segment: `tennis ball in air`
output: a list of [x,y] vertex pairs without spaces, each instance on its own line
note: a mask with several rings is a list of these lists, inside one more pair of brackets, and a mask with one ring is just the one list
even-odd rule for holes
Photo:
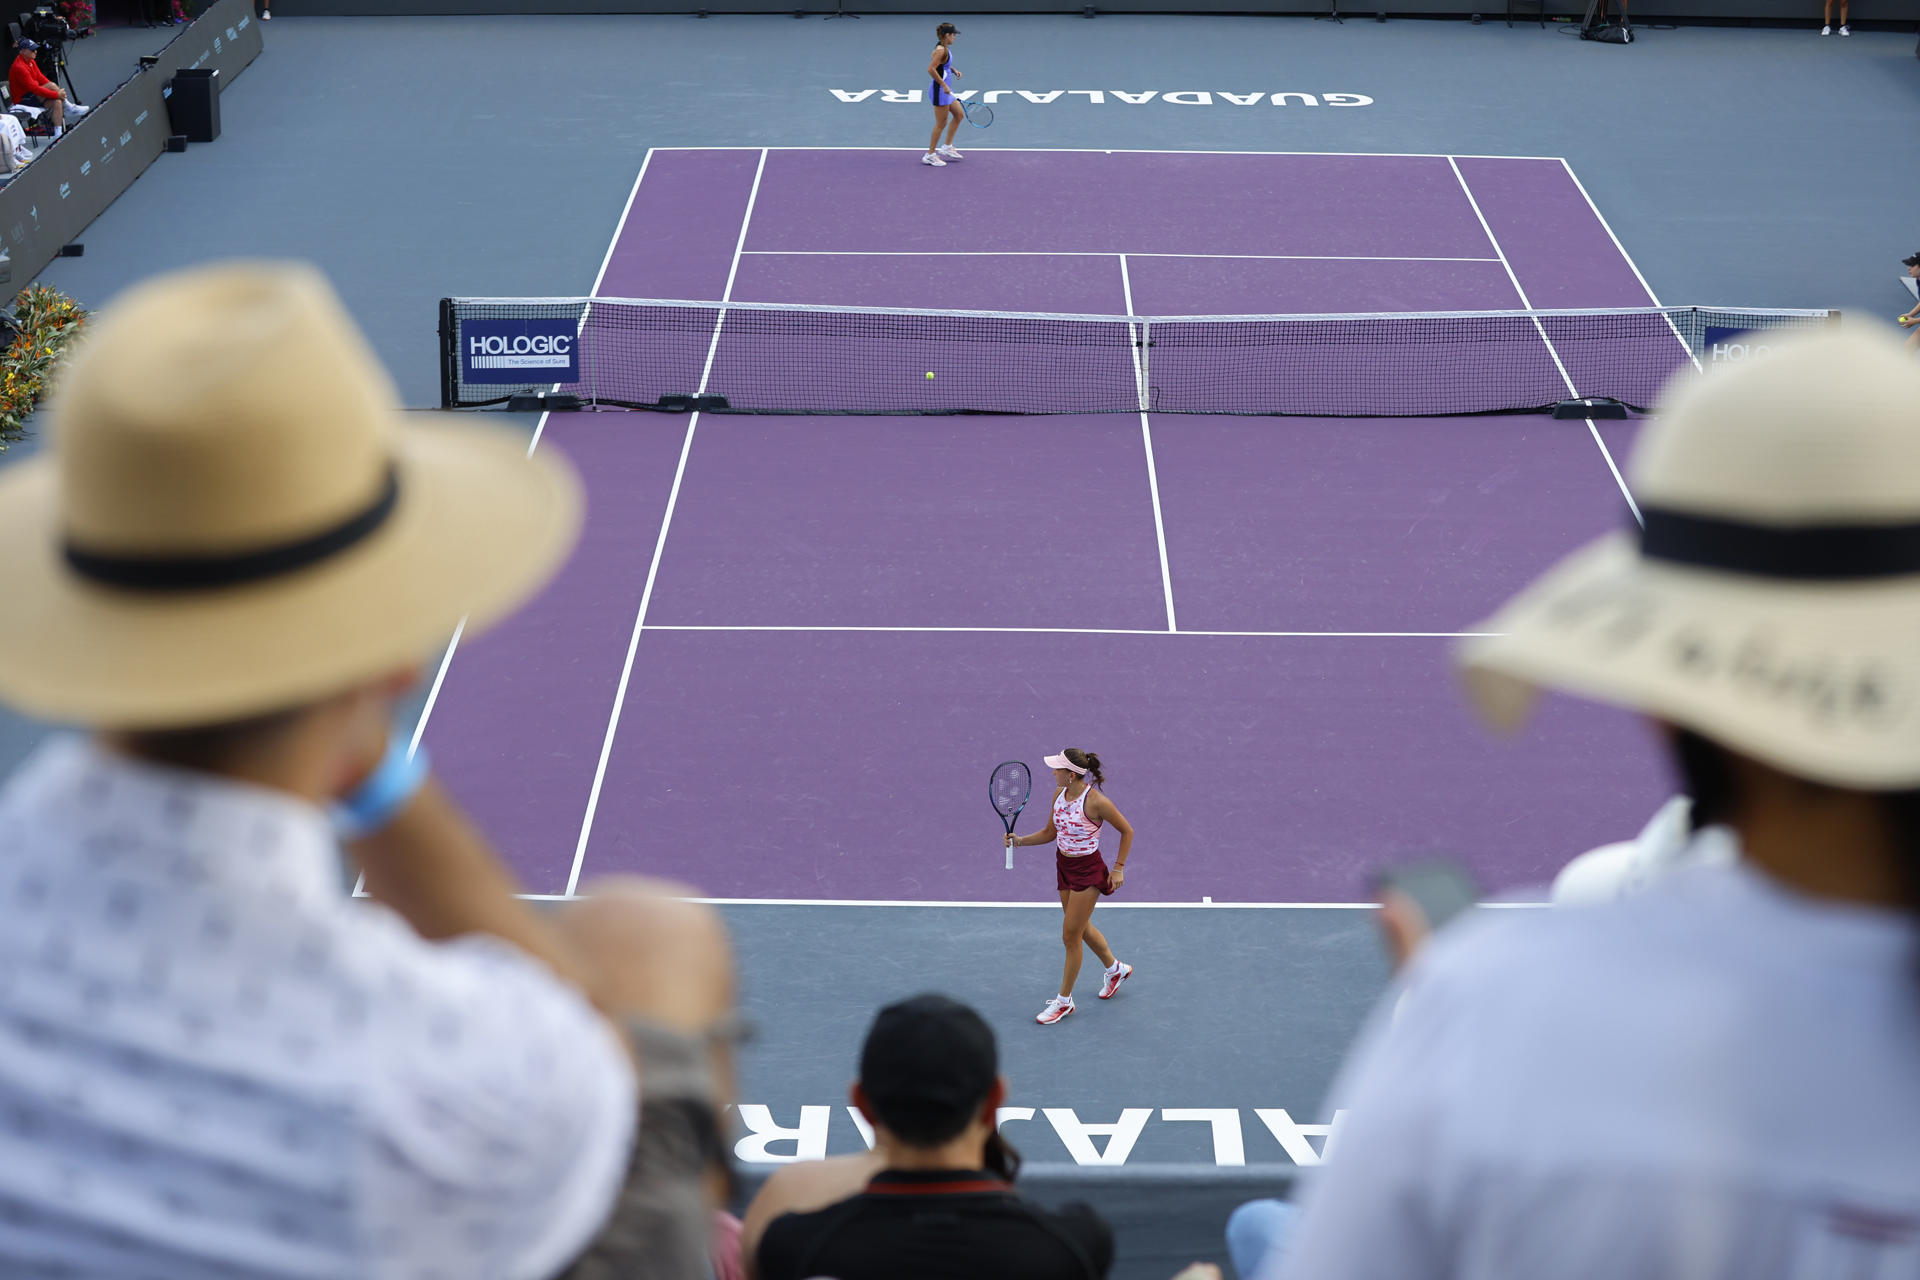
[[935,372],[929,371],[925,375],[927,380],[934,380],[935,376]]

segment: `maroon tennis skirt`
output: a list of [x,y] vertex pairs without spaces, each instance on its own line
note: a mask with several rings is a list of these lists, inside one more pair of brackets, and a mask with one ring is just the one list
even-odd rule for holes
[[1102,855],[1097,853],[1073,857],[1056,852],[1057,889],[1075,891],[1098,888],[1103,894],[1108,892],[1109,871]]

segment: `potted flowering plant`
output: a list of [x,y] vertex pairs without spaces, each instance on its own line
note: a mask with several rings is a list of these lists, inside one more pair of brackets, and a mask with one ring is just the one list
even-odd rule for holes
[[35,285],[22,292],[15,301],[11,318],[18,331],[0,357],[0,451],[26,435],[25,423],[42,398],[52,375],[69,346],[85,324],[87,313],[71,298],[47,285]]

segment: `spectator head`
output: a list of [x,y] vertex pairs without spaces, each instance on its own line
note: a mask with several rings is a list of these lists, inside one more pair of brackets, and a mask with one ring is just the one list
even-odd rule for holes
[[1007,1092],[998,1070],[997,1048],[993,1032],[973,1009],[943,996],[926,993],[882,1008],[870,1029],[861,1052],[859,1077],[852,1094],[856,1106],[886,1139],[911,1149],[930,1150],[957,1143],[981,1148],[970,1162],[1012,1179],[1018,1160],[997,1133],[996,1113]]
[[52,394],[49,451],[0,473],[0,600],[0,698],[39,717],[111,730],[189,734],[212,726],[250,725],[389,681],[444,644],[459,620],[494,621],[541,583],[571,544],[580,504],[572,474],[552,461],[527,460],[524,445],[485,430],[405,425],[386,373],[321,276],[304,265],[224,264],[164,276],[131,290],[98,317]]
[[37,51],[41,46],[34,40],[22,37],[17,43],[16,48],[19,53],[31,54]]
[[1831,331],[1781,339],[1769,358],[1676,383],[1640,439],[1629,475],[1646,524],[1606,536],[1565,560],[1485,624],[1462,652],[1470,692],[1494,724],[1517,725],[1541,688],[1556,688],[1640,710],[1665,726],[1698,824],[1723,822],[1739,831],[1746,854],[1785,881],[1814,894],[1920,904],[1920,626],[1920,434],[1913,425],[1920,370],[1878,334]]

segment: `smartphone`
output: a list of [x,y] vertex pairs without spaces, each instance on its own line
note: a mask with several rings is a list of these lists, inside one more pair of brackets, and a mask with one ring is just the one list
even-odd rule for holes
[[1392,891],[1412,902],[1424,916],[1429,932],[1438,930],[1451,920],[1477,904],[1483,893],[1471,875],[1457,863],[1446,859],[1432,859],[1403,865],[1377,874],[1372,878],[1372,887],[1377,896]]

